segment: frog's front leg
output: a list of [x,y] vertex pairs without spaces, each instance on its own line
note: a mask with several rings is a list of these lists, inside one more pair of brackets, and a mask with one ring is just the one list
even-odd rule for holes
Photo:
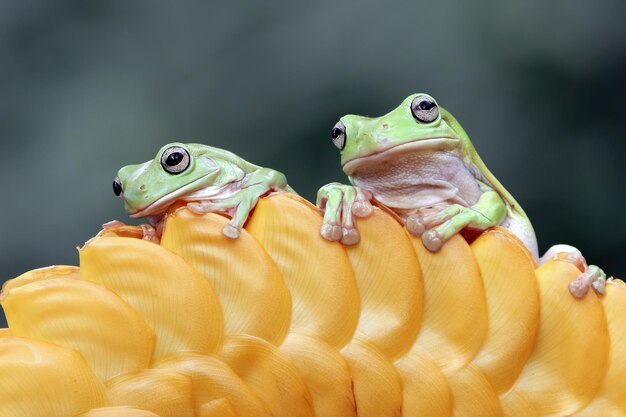
[[250,213],[261,197],[269,192],[277,190],[294,192],[287,184],[286,176],[280,172],[267,168],[260,168],[250,174],[239,191],[228,197],[221,199],[217,198],[212,200],[204,201],[192,202],[187,205],[189,209],[198,214],[202,214],[210,212],[224,212],[231,216],[231,220],[223,229],[223,234],[228,237],[234,239],[239,237],[241,230],[248,218]]
[[355,217],[364,218],[372,214],[373,208],[370,202],[371,194],[364,190],[358,187],[336,183],[329,183],[318,190],[316,205],[324,212],[323,222],[320,233],[324,238],[330,241],[340,241],[346,245],[354,245],[360,241],[360,236],[355,221]]
[[444,243],[463,229],[467,227],[478,230],[483,230],[501,223],[507,215],[507,209],[503,200],[497,192],[490,189],[483,193],[476,204],[470,208],[457,204],[433,206],[421,209],[406,218],[406,227],[409,232],[416,235],[421,235],[424,246],[429,250],[433,252],[440,250]]

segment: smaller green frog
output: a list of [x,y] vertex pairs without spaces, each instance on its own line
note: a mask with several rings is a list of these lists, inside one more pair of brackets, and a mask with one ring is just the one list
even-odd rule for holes
[[326,239],[354,245],[360,240],[355,218],[368,216],[372,212],[371,199],[395,211],[404,222],[409,233],[420,236],[427,250],[436,252],[456,233],[475,233],[497,225],[506,228],[523,241],[539,263],[566,251],[569,260],[585,269],[584,273],[569,285],[570,292],[577,297],[584,297],[591,285],[600,293],[604,292],[605,274],[596,266],[587,266],[580,252],[569,245],[556,245],[539,259],[536,237],[531,223],[521,207],[487,168],[477,153],[468,136],[455,118],[427,94],[413,94],[405,99],[397,108],[384,116],[373,118],[351,115],[343,116],[331,131],[332,142],[341,152],[341,164],[352,185],[332,183],[320,188],[316,204],[326,213],[320,233]]
[[[294,192],[288,185],[285,175],[272,169],[260,167],[250,163],[230,152],[217,148],[201,144],[170,143],[161,148],[153,160],[141,164],[126,166],[120,169],[113,183],[113,192],[123,199],[126,210],[132,218],[148,217],[150,224],[142,224],[145,240],[158,241],[161,235],[164,216],[171,205],[178,201],[186,201],[189,209],[196,213],[223,212],[230,216],[231,220],[223,229],[223,234],[230,238],[237,238],[249,215],[260,197],[272,191],[281,191]],[[102,226],[108,228],[124,224],[118,221],[112,221]]]

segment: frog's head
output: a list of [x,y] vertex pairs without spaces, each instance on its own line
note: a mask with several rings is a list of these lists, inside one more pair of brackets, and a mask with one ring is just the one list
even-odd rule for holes
[[153,160],[141,164],[126,166],[120,169],[113,183],[113,192],[124,200],[125,208],[132,218],[160,215],[179,197],[211,184],[219,170],[215,163],[210,158],[204,157],[206,150],[205,146],[193,144],[171,143],[161,148]]
[[331,135],[333,142],[341,151],[341,163],[345,173],[352,177],[361,165],[368,167],[403,154],[424,151],[440,151],[460,149],[464,142],[466,136],[458,122],[428,94],[412,94],[404,100],[401,105],[387,114],[376,118],[371,118],[353,115],[346,115],[332,128]]

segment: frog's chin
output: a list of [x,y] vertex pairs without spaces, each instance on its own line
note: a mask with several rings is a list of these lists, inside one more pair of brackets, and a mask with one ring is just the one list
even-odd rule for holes
[[164,214],[168,208],[182,197],[206,186],[210,183],[217,171],[217,170],[207,174],[176,189],[164,195],[145,207],[130,211],[129,209],[128,213],[131,218],[141,218],[151,216],[156,216]]
[[348,176],[353,175],[356,170],[362,166],[370,166],[381,163],[387,160],[395,158],[399,154],[417,152],[450,151],[460,147],[461,139],[457,137],[434,137],[432,138],[423,138],[395,144],[379,149],[374,152],[361,156],[357,156],[342,163],[343,170]]

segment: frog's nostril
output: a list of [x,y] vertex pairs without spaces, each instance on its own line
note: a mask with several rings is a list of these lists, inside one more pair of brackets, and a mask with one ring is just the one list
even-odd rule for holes
[[143,184],[139,186],[139,190],[141,191],[145,190],[146,187],[145,184]]

